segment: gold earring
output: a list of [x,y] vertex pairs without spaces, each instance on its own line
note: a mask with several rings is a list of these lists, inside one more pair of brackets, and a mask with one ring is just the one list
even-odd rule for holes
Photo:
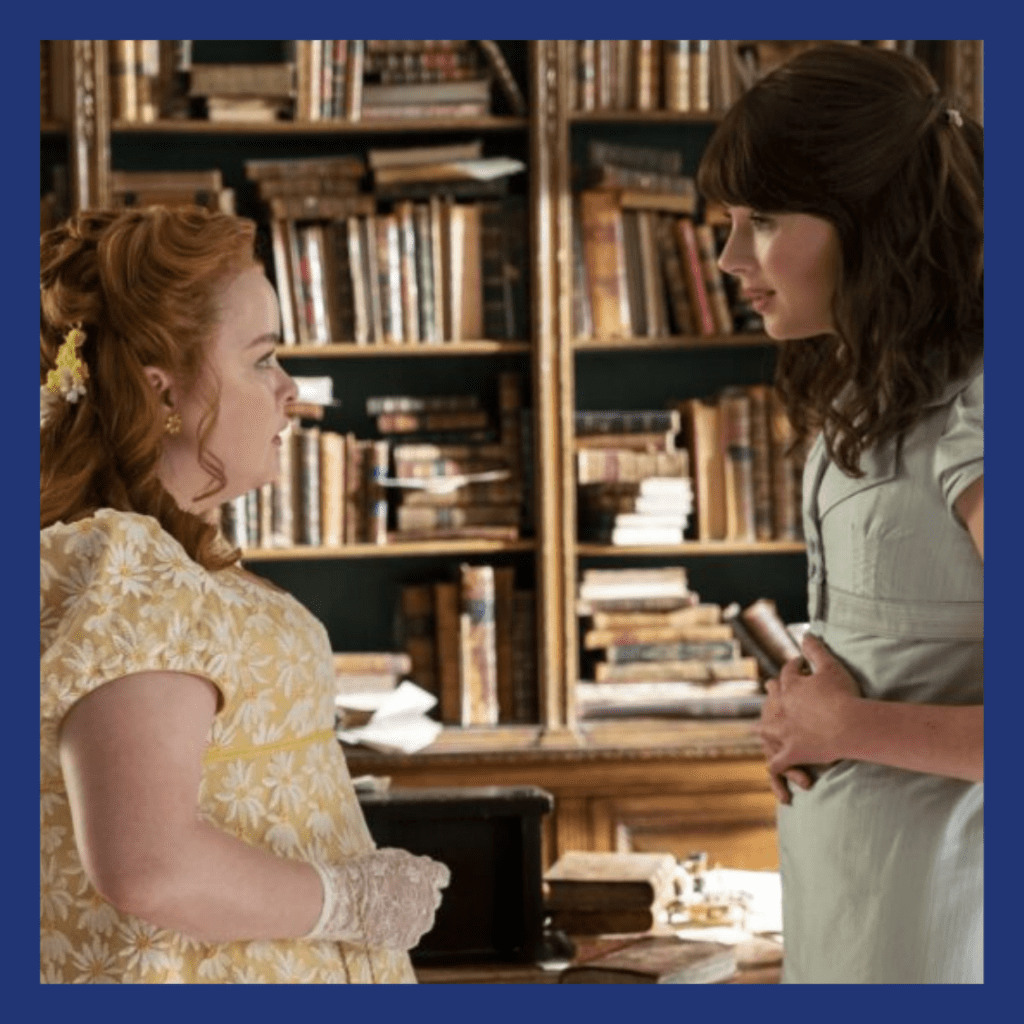
[[174,410],[168,416],[165,423],[165,432],[169,435],[173,436],[179,434],[182,428],[182,422],[180,414]]

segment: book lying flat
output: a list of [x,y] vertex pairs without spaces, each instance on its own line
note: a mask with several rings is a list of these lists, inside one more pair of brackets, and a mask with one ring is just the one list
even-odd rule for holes
[[673,935],[648,937],[587,961],[571,965],[559,977],[559,983],[603,984],[628,983],[669,984],[706,984],[722,981],[734,975],[738,966],[735,947],[712,942],[682,940]]
[[674,896],[677,862],[671,854],[632,852],[606,852],[566,851],[544,875],[548,889],[547,906],[550,910],[649,908],[655,905],[663,905]]

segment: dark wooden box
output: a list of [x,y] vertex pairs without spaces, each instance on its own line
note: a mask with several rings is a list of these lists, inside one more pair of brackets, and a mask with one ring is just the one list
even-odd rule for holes
[[542,890],[541,818],[552,810],[555,801],[549,792],[533,786],[487,787],[417,788],[393,789],[385,793],[364,793],[359,798],[371,833],[379,846],[399,847],[437,859],[449,866],[452,874],[433,928],[410,954],[414,965],[440,965],[482,962],[530,962],[540,954],[543,925]]

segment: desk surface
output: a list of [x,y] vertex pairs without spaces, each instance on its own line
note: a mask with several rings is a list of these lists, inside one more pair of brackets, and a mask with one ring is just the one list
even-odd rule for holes
[[[422,984],[545,984],[558,982],[559,970],[545,970],[537,965],[480,964],[476,965],[441,967],[421,967],[416,969],[417,980]],[[720,983],[729,984],[778,984],[780,979],[781,966],[776,964],[767,966],[755,966],[740,969],[736,974]]]

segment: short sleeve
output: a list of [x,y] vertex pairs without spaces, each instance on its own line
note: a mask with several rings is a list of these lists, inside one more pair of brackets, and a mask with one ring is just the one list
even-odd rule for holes
[[174,671],[204,677],[218,688],[221,708],[235,689],[223,633],[230,614],[213,576],[194,561],[153,517],[101,509],[94,517],[71,524],[59,523],[41,532],[41,709],[42,720],[59,723],[74,703],[106,682],[128,674],[150,671]]
[[955,502],[969,485],[983,475],[984,404],[983,387],[983,372],[979,371],[952,401],[945,427],[937,443],[935,458],[936,477],[948,509],[952,512]]

